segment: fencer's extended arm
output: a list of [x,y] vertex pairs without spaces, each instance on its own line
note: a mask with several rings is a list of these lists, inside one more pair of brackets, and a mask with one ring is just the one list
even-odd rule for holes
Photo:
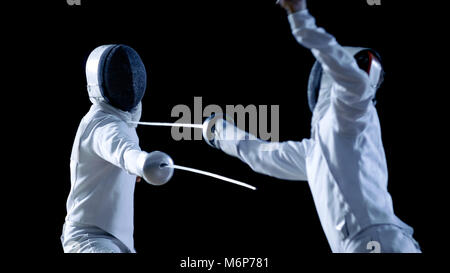
[[92,133],[91,144],[94,152],[100,157],[118,167],[123,169],[132,175],[142,176],[147,183],[154,185],[162,185],[168,182],[173,175],[173,168],[162,168],[162,165],[173,165],[172,159],[165,153],[158,151],[154,151],[150,153],[141,150],[137,141],[137,136],[133,137],[130,134],[135,132],[126,127],[129,126],[124,122],[111,117],[108,117],[97,123]]
[[353,115],[366,110],[374,95],[374,91],[369,88],[369,80],[368,75],[359,68],[355,60],[342,46],[337,43],[336,39],[322,28],[316,27],[315,18],[310,15],[307,9],[304,9],[288,15],[288,19],[290,23],[293,35],[300,44],[311,50],[316,59],[320,62],[325,73],[331,76],[337,86],[333,91],[331,99],[334,105],[341,114],[347,114],[351,112]]
[[126,124],[111,117],[108,117],[97,123],[92,132],[91,145],[95,154],[116,166],[125,170],[130,174],[143,177],[143,165],[142,163],[148,153],[140,149],[139,144],[134,138],[127,133]]
[[222,118],[216,121],[216,126],[214,134],[214,142],[216,147],[228,154],[236,157],[250,166],[250,168],[256,172],[282,179],[288,180],[307,181],[305,160],[307,139],[300,142],[291,141],[283,142],[269,142],[261,140],[250,134],[236,127],[231,122],[225,122]]

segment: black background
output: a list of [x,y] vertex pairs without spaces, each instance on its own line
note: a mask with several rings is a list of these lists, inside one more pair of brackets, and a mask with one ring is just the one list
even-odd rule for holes
[[[53,69],[47,80],[56,83],[47,85],[46,93],[52,98],[52,109],[65,121],[52,128],[53,142],[58,145],[52,152],[54,172],[50,179],[55,217],[53,244],[56,254],[63,253],[59,238],[65,215],[65,202],[70,189],[69,160],[72,145],[79,122],[90,106],[85,85],[84,64],[90,52],[100,44],[121,43],[131,46],[141,55],[148,72],[147,92],[144,97],[142,121],[175,122],[169,113],[176,104],[185,104],[193,108],[194,95],[203,97],[203,105],[218,104],[224,109],[226,105],[280,105],[280,140],[298,140],[309,137],[311,115],[307,106],[306,89],[309,72],[314,60],[310,52],[298,44],[291,35],[286,13],[271,0],[221,1],[145,1],[95,1],[81,0],[81,6],[68,6],[65,1],[54,2],[44,17],[47,49],[51,51]],[[135,193],[135,247],[140,256],[148,257],[148,264],[160,262],[161,266],[176,269],[181,257],[269,257],[274,261],[273,268],[288,264],[297,265],[299,257],[323,257],[331,252],[320,224],[307,183],[284,181],[255,173],[240,161],[210,147],[202,141],[173,141],[168,127],[138,127],[141,149],[148,151],[159,150],[168,153],[177,164],[200,168],[237,179],[258,186],[258,191],[252,191],[206,177],[177,171],[169,184],[159,187],[138,182]],[[323,27],[343,45],[372,47],[382,55],[386,74],[384,84],[377,94],[378,108],[389,171],[389,190],[393,198],[396,215],[415,229],[415,237],[425,253],[436,253],[442,241],[437,233],[432,232],[440,200],[432,198],[432,183],[440,182],[431,152],[435,144],[429,132],[434,126],[434,121],[427,118],[432,98],[423,94],[429,94],[433,84],[426,75],[435,59],[423,53],[431,38],[423,38],[431,35],[416,15],[427,11],[406,1],[382,1],[382,6],[369,6],[365,0],[346,1],[309,1],[308,6],[318,25]]]

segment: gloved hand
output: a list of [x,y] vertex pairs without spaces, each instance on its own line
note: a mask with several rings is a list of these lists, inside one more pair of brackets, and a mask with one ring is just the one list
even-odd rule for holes
[[173,161],[170,156],[162,152],[158,151],[155,151],[148,154],[147,155],[142,163],[143,177],[145,181],[152,185],[162,185],[166,183],[170,180],[173,175],[174,169],[170,167],[164,167],[169,165],[173,165]]
[[217,146],[215,144],[215,122],[218,120],[213,118],[215,117],[215,114],[214,114],[209,117],[203,122],[203,127],[202,132],[203,138],[207,144],[215,148],[217,148]]
[[306,9],[306,0],[279,0],[276,2],[285,9],[289,13],[294,13],[298,11]]
[[222,123],[221,129],[222,128],[226,127],[227,122],[225,121],[228,121],[234,124],[234,121],[229,117],[222,114],[214,114],[209,117],[203,122],[203,138],[207,144],[215,148],[219,149],[217,142],[218,138],[218,133],[216,129],[218,124]]

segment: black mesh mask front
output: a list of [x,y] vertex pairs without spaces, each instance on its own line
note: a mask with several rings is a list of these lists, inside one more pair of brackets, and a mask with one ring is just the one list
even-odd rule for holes
[[102,70],[103,82],[101,90],[103,96],[109,104],[123,111],[130,111],[139,104],[146,90],[147,78],[145,67],[140,57],[134,49],[125,45],[115,45],[107,54],[104,59]]

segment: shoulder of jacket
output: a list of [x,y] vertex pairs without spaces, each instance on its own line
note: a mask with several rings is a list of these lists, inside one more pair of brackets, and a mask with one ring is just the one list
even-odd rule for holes
[[111,122],[116,122],[120,123],[121,122],[125,123],[123,120],[118,117],[114,115],[101,110],[102,109],[97,109],[93,114],[91,118],[91,121],[95,121],[96,123]]

